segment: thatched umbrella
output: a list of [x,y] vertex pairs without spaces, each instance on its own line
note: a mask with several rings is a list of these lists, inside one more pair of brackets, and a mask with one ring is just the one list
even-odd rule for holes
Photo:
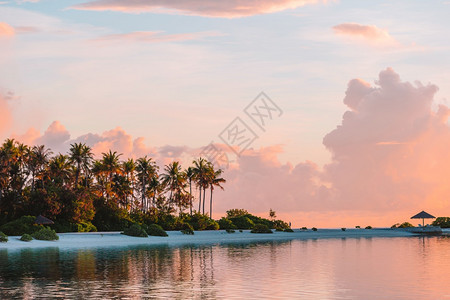
[[425,218],[430,219],[434,219],[435,217],[431,215],[424,211],[421,212],[411,217],[411,219],[422,219],[423,221],[423,227],[424,225],[424,220]]
[[51,220],[41,215],[39,215],[36,219],[35,223],[41,225],[53,224],[55,223]]

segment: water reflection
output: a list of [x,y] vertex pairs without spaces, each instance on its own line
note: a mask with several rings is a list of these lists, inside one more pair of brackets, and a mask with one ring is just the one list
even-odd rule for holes
[[416,238],[369,238],[319,239],[220,245],[171,247],[138,246],[140,247],[64,251],[54,248],[14,251],[0,250],[0,299],[21,298],[27,299],[46,298],[62,298],[91,299],[108,298],[131,299],[143,298],[180,299],[192,298],[209,299],[273,298],[282,299],[302,298],[315,299],[347,299],[352,298],[379,299],[381,290],[385,299],[411,299],[434,299],[448,297],[450,290],[445,280],[450,268],[450,239],[445,237],[420,237]]

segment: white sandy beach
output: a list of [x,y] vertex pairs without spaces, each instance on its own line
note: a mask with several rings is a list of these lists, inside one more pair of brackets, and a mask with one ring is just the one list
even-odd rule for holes
[[237,231],[230,234],[222,230],[216,231],[198,231],[193,235],[184,235],[178,231],[168,231],[168,237],[158,237],[150,236],[146,238],[131,237],[115,232],[75,233],[63,233],[59,234],[60,239],[57,241],[43,241],[33,240],[29,242],[20,241],[20,237],[16,236],[10,236],[8,243],[0,243],[0,250],[5,249],[12,250],[16,249],[33,248],[58,247],[62,250],[66,249],[89,248],[118,247],[122,247],[142,245],[156,245],[179,246],[185,244],[195,244],[199,245],[206,244],[237,243],[242,243],[266,241],[300,240],[307,239],[340,238],[379,238],[402,237],[410,237],[414,234],[401,230],[385,229],[374,229],[370,230],[362,229],[348,229],[345,231],[338,229],[320,229],[315,232],[311,230],[304,231],[304,230],[295,229],[293,233],[281,232],[275,232],[272,234],[252,234],[248,229],[241,232]]

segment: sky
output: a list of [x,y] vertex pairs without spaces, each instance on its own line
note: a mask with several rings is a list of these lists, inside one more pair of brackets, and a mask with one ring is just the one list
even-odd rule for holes
[[[423,209],[436,216],[450,216],[450,188],[446,180],[450,175],[450,129],[448,124],[450,87],[448,80],[450,74],[449,1],[313,0],[133,0],[10,0],[0,2],[0,139],[11,137],[28,144],[45,144],[55,152],[65,153],[73,142],[87,142],[98,156],[110,149],[129,157],[152,156],[161,166],[179,159],[184,167],[211,146],[227,157],[224,176],[227,180],[224,191],[215,190],[214,218],[231,208],[243,208],[267,218],[270,207],[282,218],[296,226],[337,227],[358,225],[386,226],[405,221]],[[250,137],[240,140],[229,136],[233,129],[245,128]]]

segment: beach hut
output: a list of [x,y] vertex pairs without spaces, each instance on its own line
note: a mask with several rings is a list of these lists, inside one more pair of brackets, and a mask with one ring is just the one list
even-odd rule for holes
[[55,223],[51,220],[41,215],[39,215],[36,219],[35,224],[42,225],[54,224]]
[[423,223],[422,226],[424,226],[424,219],[434,219],[435,217],[428,213],[424,211],[421,212],[411,217],[411,219],[422,219]]

